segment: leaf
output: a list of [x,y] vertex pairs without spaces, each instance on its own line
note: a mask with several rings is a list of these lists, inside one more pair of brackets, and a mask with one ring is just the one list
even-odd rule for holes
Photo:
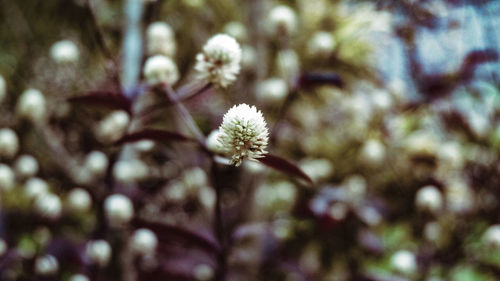
[[259,158],[258,160],[265,165],[280,171],[289,175],[298,177],[303,179],[312,184],[313,182],[311,178],[296,165],[289,161],[281,157],[270,154],[266,154],[263,158]]
[[163,130],[151,129],[145,129],[145,130],[129,134],[125,136],[116,142],[116,144],[121,144],[143,140],[147,139],[157,141],[178,141],[182,142],[195,141],[195,140],[180,133]]
[[126,98],[125,96],[120,93],[107,91],[90,91],[83,95],[75,97],[69,98],[69,101],[72,102],[85,103],[97,105],[113,109],[120,109],[129,112],[131,111],[131,101]]

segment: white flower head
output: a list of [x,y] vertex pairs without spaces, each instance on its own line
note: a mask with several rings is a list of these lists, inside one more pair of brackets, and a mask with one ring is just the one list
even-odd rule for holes
[[14,187],[15,183],[15,177],[14,173],[11,168],[7,165],[3,164],[0,164],[0,190],[10,190]]
[[307,46],[309,54],[313,56],[320,57],[324,57],[330,55],[334,51],[336,44],[335,40],[332,34],[328,32],[324,31],[319,31],[314,34],[309,41]]
[[19,139],[16,133],[16,132],[9,128],[4,128],[0,129],[0,157],[12,158],[16,155],[19,149]]
[[272,35],[276,35],[280,33],[291,34],[295,32],[297,28],[297,17],[295,11],[291,8],[284,5],[280,5],[273,8],[270,12],[268,17],[269,23],[268,28],[269,26],[269,33]]
[[70,277],[69,281],[90,281],[90,279],[86,276],[82,274],[75,274]]
[[161,22],[154,22],[148,26],[146,33],[147,39],[147,55],[155,55],[159,54],[171,57],[175,56],[177,46],[173,30],[167,23]]
[[78,48],[75,43],[69,40],[62,40],[53,44],[50,50],[50,54],[52,59],[57,63],[74,63],[74,62],[78,61],[79,56],[79,52]]
[[43,255],[45,256],[38,257],[35,262],[35,272],[40,275],[45,276],[51,275],[56,273],[59,269],[59,265],[57,260],[54,256],[50,255]]
[[415,255],[411,252],[407,250],[399,250],[391,256],[391,258],[390,262],[394,269],[402,273],[406,274],[410,274],[414,273],[417,269],[418,265],[417,266],[417,261]]
[[260,101],[267,104],[274,104],[282,102],[285,97],[287,96],[288,92],[288,87],[285,80],[278,78],[270,78],[259,83],[256,88],[256,98]]
[[60,217],[62,210],[62,206],[60,198],[54,194],[47,193],[39,195],[36,199],[34,203],[34,207],[37,213],[41,216],[48,219],[56,219]]
[[108,163],[109,163],[107,156],[103,152],[99,151],[91,151],[86,157],[84,165],[86,169],[94,175],[98,176],[102,176],[106,171],[108,167]]
[[231,36],[224,34],[217,34],[209,39],[203,48],[203,51],[197,55],[195,69],[198,73],[200,79],[209,81],[221,87],[226,87],[236,80],[236,76],[240,70],[240,64],[242,53],[241,49],[237,41]]
[[133,251],[139,254],[144,255],[153,254],[158,244],[158,240],[154,232],[148,229],[142,228],[135,231],[131,239],[131,244]]
[[144,76],[149,84],[154,85],[160,83],[166,83],[172,85],[176,83],[179,79],[179,75],[177,67],[173,60],[168,57],[161,55],[156,55],[147,59],[144,66],[143,72]]
[[44,121],[47,116],[46,100],[42,92],[36,89],[28,89],[22,93],[18,100],[17,107],[17,111],[21,118],[22,117],[28,119],[33,122],[39,122]]
[[495,247],[493,248],[499,249],[500,247],[500,224],[490,226],[484,233],[483,236],[483,243],[484,243],[488,246]]
[[33,156],[29,155],[22,155],[16,160],[15,165],[15,169],[18,175],[25,178],[34,176],[38,171],[39,170],[39,166],[37,161]]
[[104,204],[105,211],[106,217],[109,223],[113,226],[120,226],[129,222],[133,218],[134,212],[133,204],[127,196],[120,194],[114,194],[108,197],[107,197]]
[[111,257],[112,251],[110,244],[104,240],[94,240],[87,243],[86,248],[85,254],[87,258],[90,262],[98,265],[102,267],[106,266],[109,262]]
[[232,154],[232,159],[231,163],[237,166],[241,165],[242,161],[247,158],[254,160],[262,157],[268,152],[265,150],[268,143],[268,131],[266,122],[261,111],[254,106],[250,106],[246,104],[241,104],[232,107],[223,117],[223,121],[219,129],[220,134],[218,140],[224,150],[228,154]]
[[71,190],[67,196],[67,200],[68,206],[71,210],[78,212],[83,212],[87,211],[91,208],[92,204],[92,199],[89,193],[85,190],[81,188],[76,188],[72,190]]
[[438,212],[442,208],[443,204],[443,197],[440,191],[434,186],[426,186],[422,188],[416,193],[415,202],[416,205],[420,210],[427,211],[434,213]]

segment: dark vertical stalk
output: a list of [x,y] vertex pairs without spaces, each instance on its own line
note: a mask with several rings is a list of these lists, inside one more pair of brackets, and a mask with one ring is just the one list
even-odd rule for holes
[[216,271],[215,278],[216,281],[224,281],[227,273],[227,260],[228,248],[226,239],[225,234],[223,218],[222,213],[222,191],[220,185],[218,182],[218,177],[216,164],[213,160],[211,169],[213,185],[216,193],[215,213],[214,224],[214,231],[219,242],[220,246],[220,250],[217,256],[217,262],[218,266]]

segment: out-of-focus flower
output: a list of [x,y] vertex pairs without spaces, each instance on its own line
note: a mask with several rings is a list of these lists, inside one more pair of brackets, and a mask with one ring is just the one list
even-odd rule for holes
[[252,46],[248,45],[243,45],[242,48],[242,53],[241,64],[243,68],[249,69],[255,66],[256,65],[257,55],[256,51],[255,50]]
[[225,34],[217,34],[209,39],[203,47],[202,52],[197,55],[195,69],[198,73],[200,79],[207,81],[224,88],[236,80],[236,77],[240,70],[241,52],[240,46],[234,38]]
[[232,163],[239,167],[244,159],[250,159],[254,160],[262,157],[267,153],[266,149],[268,142],[268,131],[266,122],[261,111],[254,106],[250,106],[246,104],[240,104],[231,108],[223,117],[223,121],[219,128],[220,135],[218,139],[221,146],[227,154],[232,155]]
[[243,23],[235,21],[231,21],[225,25],[223,29],[224,33],[229,35],[236,39],[237,41],[242,42],[246,41],[247,37],[247,29],[245,25]]
[[435,213],[441,210],[443,205],[443,199],[440,191],[434,186],[425,186],[420,189],[417,193],[415,199],[415,204],[417,208],[421,210],[430,212]]
[[82,274],[76,274],[72,275],[69,279],[69,281],[90,281],[90,279],[86,276]]
[[121,110],[117,110],[109,114],[105,119],[100,122],[96,128],[96,136],[100,142],[111,142],[116,141],[122,137],[125,133],[128,126],[130,120],[129,116],[126,112]]
[[35,176],[38,171],[39,167],[37,160],[32,156],[30,155],[23,155],[19,156],[14,165],[16,171],[19,176],[25,178]]
[[105,214],[108,221],[112,226],[120,226],[129,222],[133,218],[134,212],[134,208],[132,203],[129,198],[124,195],[120,194],[114,194],[108,197],[107,197],[104,203]]
[[300,62],[299,57],[296,52],[292,49],[286,49],[278,52],[276,59],[276,68],[280,76],[284,79],[289,82],[297,77],[300,71]]
[[346,193],[347,199],[352,204],[356,205],[362,202],[366,194],[367,190],[367,184],[366,180],[363,176],[359,175],[353,175],[348,177],[345,181],[344,185]]
[[25,118],[33,122],[44,122],[47,116],[46,100],[42,92],[36,89],[28,89],[22,93],[18,100],[17,105],[17,112],[21,118]]
[[144,139],[146,140],[141,140],[134,143],[132,145],[137,151],[144,152],[149,152],[153,150],[155,146],[155,142],[152,140]]
[[365,163],[370,165],[374,165],[374,166],[382,164],[384,160],[386,155],[386,151],[385,147],[379,140],[375,139],[368,139],[362,147],[360,153],[361,160]]
[[40,178],[34,177],[27,180],[24,185],[24,192],[27,197],[31,199],[33,199],[39,196],[40,195],[47,194],[49,191],[49,186],[46,181]]
[[45,193],[36,197],[34,204],[35,211],[41,216],[50,219],[56,219],[60,217],[62,209],[62,206],[60,198],[57,195],[49,193]]
[[4,239],[1,239],[0,237],[0,257],[1,257],[7,252],[8,248],[7,244]]
[[332,54],[335,48],[336,44],[335,40],[332,34],[328,32],[324,31],[320,31],[313,34],[307,45],[307,51],[311,56],[316,57],[326,57]]
[[74,63],[78,61],[79,57],[79,52],[78,48],[75,43],[69,40],[62,40],[53,44],[50,50],[50,55],[53,60],[57,63]]
[[35,272],[39,275],[46,276],[56,274],[59,269],[59,265],[57,260],[54,256],[50,255],[43,255],[45,256],[38,257],[35,261]]
[[198,194],[198,199],[201,204],[206,208],[209,209],[213,209],[214,206],[216,201],[216,195],[214,191],[211,187],[206,186],[201,188]]
[[15,181],[15,177],[14,173],[11,168],[7,165],[3,164],[0,164],[0,189],[3,190],[10,190],[14,187]]
[[297,196],[297,191],[294,185],[285,181],[281,181],[276,183],[270,184],[265,184],[259,187],[255,195],[255,201],[258,207],[262,209],[266,212],[272,213],[289,211],[290,209],[295,203]]
[[1,74],[0,77],[0,105],[6,97],[7,95],[7,84],[3,76]]
[[171,58],[161,55],[157,55],[150,57],[146,60],[143,71],[144,76],[150,85],[155,85],[159,83],[166,83],[172,85],[176,83],[179,79],[179,75],[177,67],[175,63]]
[[87,258],[90,262],[98,265],[102,267],[106,266],[109,262],[111,258],[112,251],[110,246],[108,242],[104,240],[95,240],[88,242],[86,247],[86,251],[85,253]]
[[196,280],[203,281],[207,281],[212,279],[214,275],[214,269],[208,265],[204,264],[200,264],[194,267],[193,274],[196,279]]
[[256,88],[256,97],[258,101],[268,104],[274,104],[279,103],[284,100],[288,93],[288,87],[286,83],[283,79],[279,78],[270,78],[259,83]]
[[148,26],[146,33],[147,39],[147,53],[149,56],[156,55],[164,55],[170,57],[174,57],[176,52],[176,42],[173,30],[169,25],[163,22],[154,22]]
[[146,255],[153,254],[156,249],[158,242],[156,235],[151,230],[142,228],[135,231],[131,239],[131,247],[134,252],[142,255]]
[[71,190],[67,196],[67,203],[69,208],[74,211],[79,212],[84,212],[89,210],[92,204],[92,199],[89,193],[85,190],[81,188],[76,188],[72,190]]
[[371,103],[375,111],[381,113],[385,113],[390,110],[390,109],[393,105],[393,101],[392,97],[389,93],[389,92],[382,90],[375,90],[370,93],[370,95]]
[[484,233],[483,235],[483,239],[484,243],[488,246],[492,246],[498,249],[500,249],[500,226],[498,223],[497,225],[493,225],[488,228]]
[[17,135],[12,129],[8,128],[3,128],[1,129],[0,130],[0,157],[10,158],[14,157],[17,153],[19,149],[19,140]]
[[107,156],[103,152],[97,151],[92,151],[86,156],[84,165],[87,170],[95,176],[102,176],[106,171],[108,167],[108,160]]
[[194,193],[198,192],[200,188],[207,185],[208,183],[208,177],[205,171],[199,167],[193,167],[184,171],[182,177],[182,181],[185,187],[188,191],[189,192]]
[[305,173],[315,181],[319,181],[324,180],[330,177],[333,173],[334,169],[332,163],[327,159],[305,159],[300,162],[300,166]]
[[296,31],[297,27],[297,16],[294,10],[288,6],[282,5],[278,5],[272,9],[269,13],[268,18],[268,31],[271,36],[275,36],[280,34],[287,35],[291,35]]
[[428,241],[437,242],[441,237],[442,230],[440,224],[437,222],[430,222],[426,224],[424,228],[424,236]]
[[417,263],[415,255],[411,252],[407,250],[400,250],[395,253],[391,256],[390,262],[393,268],[397,271],[401,273],[410,275],[416,272],[417,268]]
[[133,159],[129,160],[121,160],[115,163],[113,167],[113,175],[116,180],[122,183],[133,183],[141,180],[146,178],[149,174],[149,169],[146,163],[138,159]]
[[430,132],[422,130],[419,130],[409,135],[405,141],[405,147],[410,155],[415,156],[434,156],[436,152],[439,142],[437,136]]
[[450,183],[445,186],[445,193],[446,205],[448,209],[452,212],[460,214],[461,213],[465,213],[471,211],[474,206],[475,198],[474,194],[470,187],[466,183],[464,179],[453,179]]

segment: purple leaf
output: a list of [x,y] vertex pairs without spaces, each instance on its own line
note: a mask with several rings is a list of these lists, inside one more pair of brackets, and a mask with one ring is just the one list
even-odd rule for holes
[[291,176],[295,176],[303,179],[309,183],[313,183],[312,179],[296,165],[289,161],[281,157],[269,154],[267,154],[262,158],[257,159],[265,165],[277,170],[278,170]]
[[178,141],[183,142],[194,141],[194,139],[188,137],[180,133],[162,130],[152,129],[145,129],[145,130],[129,134],[125,136],[116,142],[116,144],[121,144],[125,143],[134,142],[147,139],[157,141]]
[[69,98],[70,103],[71,102],[86,103],[90,104],[97,105],[113,109],[120,109],[125,111],[130,112],[131,108],[131,103],[125,96],[120,93],[113,92],[107,91],[91,91],[84,94],[85,95]]

